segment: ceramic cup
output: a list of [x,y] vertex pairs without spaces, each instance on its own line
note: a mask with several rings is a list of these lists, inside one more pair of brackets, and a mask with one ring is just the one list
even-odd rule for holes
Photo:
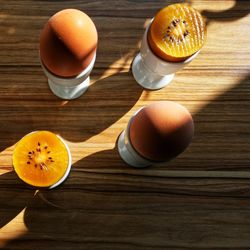
[[61,179],[57,182],[49,187],[49,189],[52,189],[58,186],[64,182],[68,176],[70,172],[72,163],[72,160],[70,150],[68,146],[65,142],[61,137],[57,135],[58,138],[62,141],[65,146],[66,147],[69,159],[69,162],[65,173]]
[[199,51],[198,51],[190,57],[184,61],[180,62],[171,62],[165,61],[158,57],[154,54],[149,46],[147,37],[148,33],[152,21],[147,27],[144,33],[141,46],[140,51],[136,56],[133,61],[132,66],[132,72],[134,77],[138,84],[147,89],[151,90],[155,90],[163,88],[167,85],[173,80],[175,72],[179,70],[189,63],[198,55]]
[[128,123],[127,127],[120,135],[118,141],[118,151],[120,155],[120,156],[123,160],[125,162],[129,165],[133,167],[140,168],[142,168],[155,164],[156,162],[151,161],[139,155],[134,149],[130,141],[130,139],[129,132],[131,123],[133,119],[136,115],[141,109],[139,109],[131,118]]
[[93,68],[95,62],[96,56],[96,52],[89,66],[78,75],[74,77],[70,78],[60,77],[55,75],[49,71],[47,69],[43,64],[41,60],[41,65],[43,70],[45,74],[48,78],[48,83],[51,90],[55,95],[63,99],[68,100],[74,99],[77,98],[83,94],[88,88],[90,80],[89,76]]

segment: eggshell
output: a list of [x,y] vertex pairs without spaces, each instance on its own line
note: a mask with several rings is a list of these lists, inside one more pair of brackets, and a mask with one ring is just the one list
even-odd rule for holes
[[40,36],[40,54],[41,60],[45,67],[52,73],[61,77],[72,77],[77,75],[83,71],[90,63],[94,56],[96,51],[98,38],[96,27],[90,17],[81,11],[76,9],[65,9],[53,15],[45,25]]
[[132,146],[138,154],[147,159],[152,161],[161,162],[169,160],[175,157],[185,150],[191,141],[194,133],[194,126],[192,116],[186,108],[174,102],[166,101],[161,101],[150,105],[142,109],[132,118],[129,130],[129,138]]

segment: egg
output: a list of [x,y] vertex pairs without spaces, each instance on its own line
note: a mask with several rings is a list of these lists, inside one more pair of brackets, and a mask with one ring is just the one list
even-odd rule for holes
[[65,9],[54,14],[45,25],[40,36],[40,57],[43,64],[50,72],[60,77],[74,77],[83,71],[90,63],[93,59],[96,53],[98,38],[97,31],[95,25],[88,15],[81,11],[76,9]]
[[174,158],[185,150],[192,140],[194,133],[194,125],[192,117],[188,110],[180,104],[169,101],[160,101],[143,108],[132,118],[129,128],[129,139],[132,146],[139,155],[148,160],[158,162],[163,162]]

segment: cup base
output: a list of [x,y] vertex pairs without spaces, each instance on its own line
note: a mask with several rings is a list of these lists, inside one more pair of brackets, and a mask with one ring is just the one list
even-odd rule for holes
[[83,82],[76,86],[69,87],[65,86],[60,86],[52,81],[53,80],[48,79],[48,83],[50,88],[53,93],[54,94],[60,98],[67,100],[70,100],[75,99],[79,97],[87,90],[89,85],[90,79],[88,76]]
[[132,65],[132,72],[134,77],[138,84],[142,86],[144,88],[151,90],[157,90],[162,88],[166,86],[173,80],[174,76],[174,74],[165,75],[165,76],[160,75],[153,72],[147,68],[146,67],[143,62],[140,53],[138,53],[134,59]]
[[125,143],[125,131],[123,131],[120,135],[118,141],[118,151],[120,156],[124,162],[133,167],[138,168],[142,168],[147,167],[151,165],[151,163],[145,160],[144,161],[140,161],[133,156],[128,150]]

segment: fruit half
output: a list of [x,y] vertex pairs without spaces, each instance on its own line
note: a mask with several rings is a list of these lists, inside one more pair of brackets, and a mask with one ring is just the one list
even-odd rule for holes
[[37,131],[29,134],[23,137],[16,145],[13,154],[13,165],[16,172],[20,179],[29,184],[36,187],[45,187],[52,188],[58,185],[66,178],[69,173],[71,166],[71,157],[70,152],[67,146],[60,137],[48,131]]
[[159,57],[164,60],[176,62],[185,60],[186,59],[195,53],[200,50],[204,43],[206,34],[206,24],[204,19],[199,12],[190,6],[186,4],[174,4],[166,7],[159,11],[151,24],[148,34],[148,39],[149,45],[153,52]]

